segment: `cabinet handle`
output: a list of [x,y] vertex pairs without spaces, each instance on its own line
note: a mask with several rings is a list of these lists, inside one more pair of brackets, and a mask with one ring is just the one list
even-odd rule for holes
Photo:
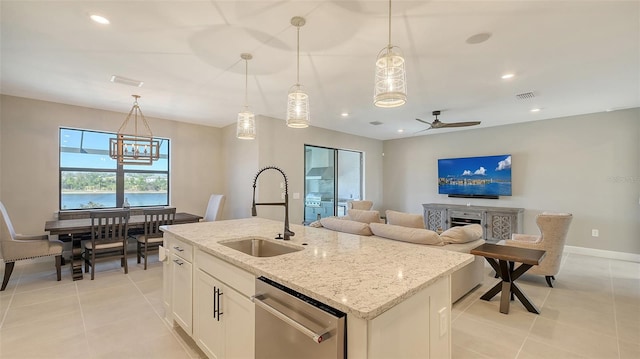
[[185,263],[177,259],[174,259],[173,262],[181,266]]
[[179,252],[183,252],[185,250],[183,249],[178,246],[174,246],[173,248],[177,251]]
[[219,322],[220,320],[220,316],[223,314],[220,309],[220,296],[223,294],[220,289],[214,286],[214,308],[213,315]]

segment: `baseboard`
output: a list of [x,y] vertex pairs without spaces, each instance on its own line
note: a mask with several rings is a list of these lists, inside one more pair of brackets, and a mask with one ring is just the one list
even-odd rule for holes
[[619,252],[606,250],[596,249],[583,247],[569,246],[565,246],[564,251],[568,253],[579,254],[612,259],[627,261],[636,262],[640,262],[640,254],[636,254],[623,252]]

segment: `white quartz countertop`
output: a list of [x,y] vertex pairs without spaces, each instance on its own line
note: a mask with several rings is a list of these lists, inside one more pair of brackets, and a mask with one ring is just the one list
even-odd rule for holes
[[254,218],[166,226],[164,230],[204,251],[224,260],[258,276],[264,276],[347,313],[367,320],[372,319],[441,278],[471,262],[474,257],[469,254],[444,250],[439,247],[413,244],[375,237],[361,236],[331,231],[327,229],[290,225],[295,234],[289,241],[277,240],[281,244],[303,248],[303,250],[273,257],[254,257],[219,244],[230,239],[261,238],[275,241],[276,234],[283,232],[283,222],[253,217]]

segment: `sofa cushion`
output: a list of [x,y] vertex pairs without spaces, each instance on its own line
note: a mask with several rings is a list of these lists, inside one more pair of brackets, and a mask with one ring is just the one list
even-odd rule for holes
[[349,209],[348,214],[349,219],[355,221],[365,223],[380,223],[380,218],[379,211],[369,211],[365,210]]
[[326,217],[319,220],[322,226],[328,229],[336,231],[354,234],[367,236],[371,236],[372,234],[368,223],[359,222],[347,219],[342,219],[334,217]]
[[386,210],[386,219],[388,224],[392,225],[396,225],[405,227],[425,229],[424,222],[422,214],[413,214],[401,212],[390,210]]
[[425,229],[415,228],[411,228],[402,226],[378,223],[370,223],[369,225],[373,234],[377,236],[395,240],[419,244],[434,245],[443,245],[443,242],[436,232]]
[[471,225],[459,226],[453,227],[441,233],[440,236],[442,240],[445,244],[454,243],[465,243],[473,241],[482,238],[483,233],[481,225],[477,224],[469,224]]

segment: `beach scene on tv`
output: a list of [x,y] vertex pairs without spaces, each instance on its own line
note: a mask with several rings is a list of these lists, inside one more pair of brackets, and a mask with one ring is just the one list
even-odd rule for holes
[[512,196],[511,169],[511,155],[499,155],[494,156],[442,159],[438,159],[438,184],[439,194],[445,194],[465,196]]

